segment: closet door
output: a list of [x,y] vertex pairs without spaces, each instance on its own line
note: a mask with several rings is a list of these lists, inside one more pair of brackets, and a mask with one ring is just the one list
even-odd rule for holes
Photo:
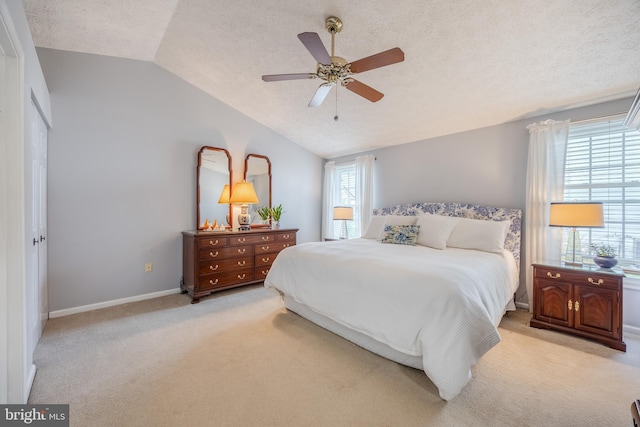
[[28,234],[27,251],[27,268],[26,275],[27,287],[26,291],[28,343],[28,353],[32,355],[41,336],[48,314],[47,263],[47,220],[46,211],[47,201],[46,197],[47,191],[47,127],[36,105],[32,101],[30,105],[31,111],[31,117],[29,141],[25,154],[25,165],[26,221]]

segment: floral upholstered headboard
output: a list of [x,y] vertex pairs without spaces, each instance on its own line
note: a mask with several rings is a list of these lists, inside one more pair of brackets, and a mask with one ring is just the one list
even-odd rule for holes
[[378,208],[373,211],[373,215],[393,215],[416,216],[424,213],[428,213],[446,216],[499,221],[510,220],[511,222],[505,241],[505,249],[509,250],[514,255],[518,269],[520,265],[521,226],[522,214],[521,210],[512,208],[500,208],[469,204],[447,202],[443,203],[430,203],[420,203],[397,205],[385,208]]

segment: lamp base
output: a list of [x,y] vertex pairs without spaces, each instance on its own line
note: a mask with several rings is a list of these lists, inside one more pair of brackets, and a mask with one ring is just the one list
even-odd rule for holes
[[242,204],[244,205],[241,205],[241,212],[238,216],[239,231],[250,231],[250,225],[251,218],[249,214],[248,213],[247,205]]

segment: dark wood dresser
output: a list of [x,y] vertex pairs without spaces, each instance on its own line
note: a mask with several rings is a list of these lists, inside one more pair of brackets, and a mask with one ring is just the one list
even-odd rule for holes
[[552,329],[596,340],[618,350],[626,351],[626,345],[623,341],[623,318],[622,314],[623,300],[623,271],[602,269],[595,266],[586,265],[578,267],[548,264],[533,264],[533,317],[529,323],[532,327]]
[[205,296],[217,291],[260,282],[264,280],[272,263],[280,251],[296,244],[296,237],[297,229],[259,229],[249,231],[227,232],[183,231],[183,275],[180,285],[182,291],[188,293],[192,298],[192,303],[197,303],[201,297]]

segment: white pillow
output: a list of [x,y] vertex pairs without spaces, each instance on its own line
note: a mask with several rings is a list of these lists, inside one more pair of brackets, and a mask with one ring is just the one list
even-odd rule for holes
[[415,225],[417,220],[417,216],[390,215],[385,216],[381,216],[384,218],[384,223],[376,239],[381,241],[384,235],[384,227],[388,225],[392,226],[397,225]]
[[510,225],[510,220],[501,221],[481,220],[465,218],[458,218],[458,222],[451,233],[447,242],[447,246],[468,249],[474,249],[489,252],[502,253],[507,232]]
[[370,239],[377,239],[384,228],[384,224],[385,218],[384,216],[372,216],[368,225],[366,232],[360,237]]
[[425,214],[419,215],[416,224],[420,227],[417,239],[417,244],[437,249],[445,249],[447,245],[447,242],[453,230],[458,222],[458,218],[450,217],[446,216],[429,214]]

